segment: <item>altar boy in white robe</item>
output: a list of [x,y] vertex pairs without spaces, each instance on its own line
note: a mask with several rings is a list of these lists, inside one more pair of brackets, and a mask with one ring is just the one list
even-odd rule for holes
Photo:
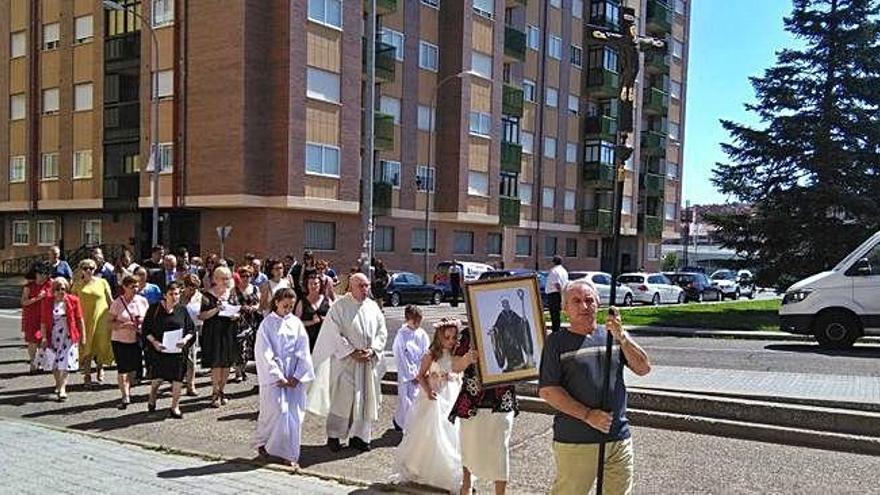
[[295,292],[288,288],[276,292],[271,299],[271,311],[263,320],[257,332],[254,354],[258,374],[260,403],[258,421],[254,442],[261,456],[281,458],[294,467],[298,466],[300,452],[302,423],[305,415],[306,397],[306,384],[315,378],[310,352],[308,335],[301,321],[291,313],[295,300]]
[[351,276],[348,294],[337,300],[331,307],[325,318],[312,355],[316,377],[308,392],[308,410],[315,414],[327,417],[328,446],[333,453],[343,448],[339,439],[348,438],[350,446],[361,451],[370,451],[372,423],[378,419],[378,410],[381,399],[380,379],[384,371],[382,356],[386,344],[387,332],[384,315],[378,305],[368,297],[369,281],[365,275],[359,273]]

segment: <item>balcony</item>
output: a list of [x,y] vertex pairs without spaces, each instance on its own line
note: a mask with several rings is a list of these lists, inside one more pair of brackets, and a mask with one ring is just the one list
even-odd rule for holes
[[650,87],[645,90],[643,97],[643,113],[650,115],[665,116],[668,112],[668,107],[669,97],[667,92],[655,87]]
[[600,99],[616,97],[620,86],[618,73],[602,68],[591,68],[588,69],[587,84],[587,91],[590,96],[594,98]]
[[644,174],[644,189],[648,197],[660,197],[664,195],[665,189],[665,179],[662,175],[651,173]]
[[377,216],[385,216],[390,215],[392,207],[392,197],[393,185],[386,182],[376,182],[373,186],[373,214]]
[[[375,75],[378,82],[393,82],[395,78],[396,69],[395,46],[379,41],[376,42],[375,63]],[[362,45],[362,63],[363,73],[366,74],[367,67],[366,62],[366,40],[364,39]]]
[[499,197],[499,215],[500,225],[507,226],[519,226],[520,222],[520,210],[521,204],[519,198],[511,198],[501,196],[503,197]]
[[581,210],[580,226],[583,231],[588,232],[597,233],[603,235],[611,235],[613,230],[613,215],[611,209],[599,209],[595,210]]
[[665,156],[666,150],[666,140],[667,136],[665,133],[658,131],[651,130],[647,131],[643,131],[641,138],[641,147],[644,154],[652,156]]
[[501,165],[501,171],[505,172],[520,173],[521,171],[522,155],[522,146],[519,144],[502,141],[501,146],[501,155],[500,159]]
[[639,230],[645,234],[646,238],[651,239],[661,239],[663,230],[663,222],[662,218],[654,216],[645,215],[640,217]]
[[617,122],[616,118],[608,116],[598,115],[597,116],[587,117],[585,121],[585,134],[588,139],[595,139],[616,142]]
[[503,85],[502,112],[508,116],[522,117],[523,113],[524,91],[520,88],[507,84]]
[[644,63],[646,71],[650,74],[668,74],[670,69],[669,55],[665,52],[652,50],[646,53]]
[[665,0],[648,0],[647,7],[646,28],[649,34],[658,34],[662,35],[670,32],[672,27],[673,14],[668,4]]
[[375,113],[375,123],[374,132],[375,136],[374,147],[376,151],[385,151],[394,149],[395,145],[394,128],[394,117],[391,115],[379,113]]
[[[377,15],[387,15],[396,12],[398,7],[398,3],[397,0],[376,0],[376,11]],[[364,7],[366,10],[366,3],[371,0],[364,0]]]
[[616,180],[614,166],[609,164],[605,164],[597,162],[586,162],[584,169],[584,180],[599,189],[613,189]]
[[104,141],[109,142],[137,140],[140,134],[140,104],[136,101],[113,105],[109,105],[104,108]]
[[103,182],[103,207],[105,211],[117,212],[126,211],[136,211],[138,208],[138,199],[140,191],[139,174],[127,174],[127,175],[111,177],[104,177]]
[[520,29],[507,25],[505,27],[504,50],[505,56],[517,61],[521,62],[525,60],[526,48],[526,33]]

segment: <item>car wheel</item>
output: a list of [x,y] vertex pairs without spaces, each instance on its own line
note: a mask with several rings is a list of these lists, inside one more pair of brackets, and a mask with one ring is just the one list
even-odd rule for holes
[[631,294],[626,294],[624,297],[623,302],[623,306],[628,307],[634,306],[633,305],[633,298]]
[[679,293],[677,303],[680,304],[684,304],[686,301],[686,296],[684,292],[683,291]]
[[390,296],[390,304],[392,307],[396,307],[400,306],[401,302],[401,299],[400,294],[396,293],[392,293]]
[[859,321],[852,315],[848,313],[840,311],[830,311],[819,315],[814,324],[814,334],[817,340],[822,347],[834,349],[843,349],[851,347],[862,333],[862,329]]
[[655,293],[652,299],[651,304],[655,306],[659,306],[661,302],[660,296],[659,293]]
[[432,300],[432,304],[434,305],[440,305],[443,299],[443,295],[440,291],[436,291],[433,293]]
[[733,296],[733,299],[736,300],[740,299],[741,295],[740,289],[738,288],[737,288]]
[[755,289],[756,288],[752,287],[748,295],[748,299],[753,300],[755,297]]
[[694,299],[695,302],[699,303],[703,303],[704,301],[704,296],[703,292],[699,292],[695,298]]

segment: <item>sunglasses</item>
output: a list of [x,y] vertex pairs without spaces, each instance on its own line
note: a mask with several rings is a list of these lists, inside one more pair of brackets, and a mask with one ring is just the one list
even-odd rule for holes
[[83,270],[86,271],[93,271],[96,269],[92,267],[84,267]]
[[250,278],[253,276],[250,274],[239,274],[239,277],[242,278]]

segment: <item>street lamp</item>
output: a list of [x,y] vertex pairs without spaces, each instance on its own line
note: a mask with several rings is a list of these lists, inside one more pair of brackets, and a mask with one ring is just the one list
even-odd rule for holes
[[149,32],[151,36],[150,88],[151,92],[151,109],[150,152],[149,161],[152,165],[152,246],[159,244],[159,187],[160,169],[158,151],[158,116],[159,112],[158,99],[158,89],[153,72],[158,68],[158,40],[150,22],[145,19],[137,12],[129,6],[124,5],[115,0],[103,0],[102,5],[106,10],[123,11],[134,16],[140,21],[142,28]]

